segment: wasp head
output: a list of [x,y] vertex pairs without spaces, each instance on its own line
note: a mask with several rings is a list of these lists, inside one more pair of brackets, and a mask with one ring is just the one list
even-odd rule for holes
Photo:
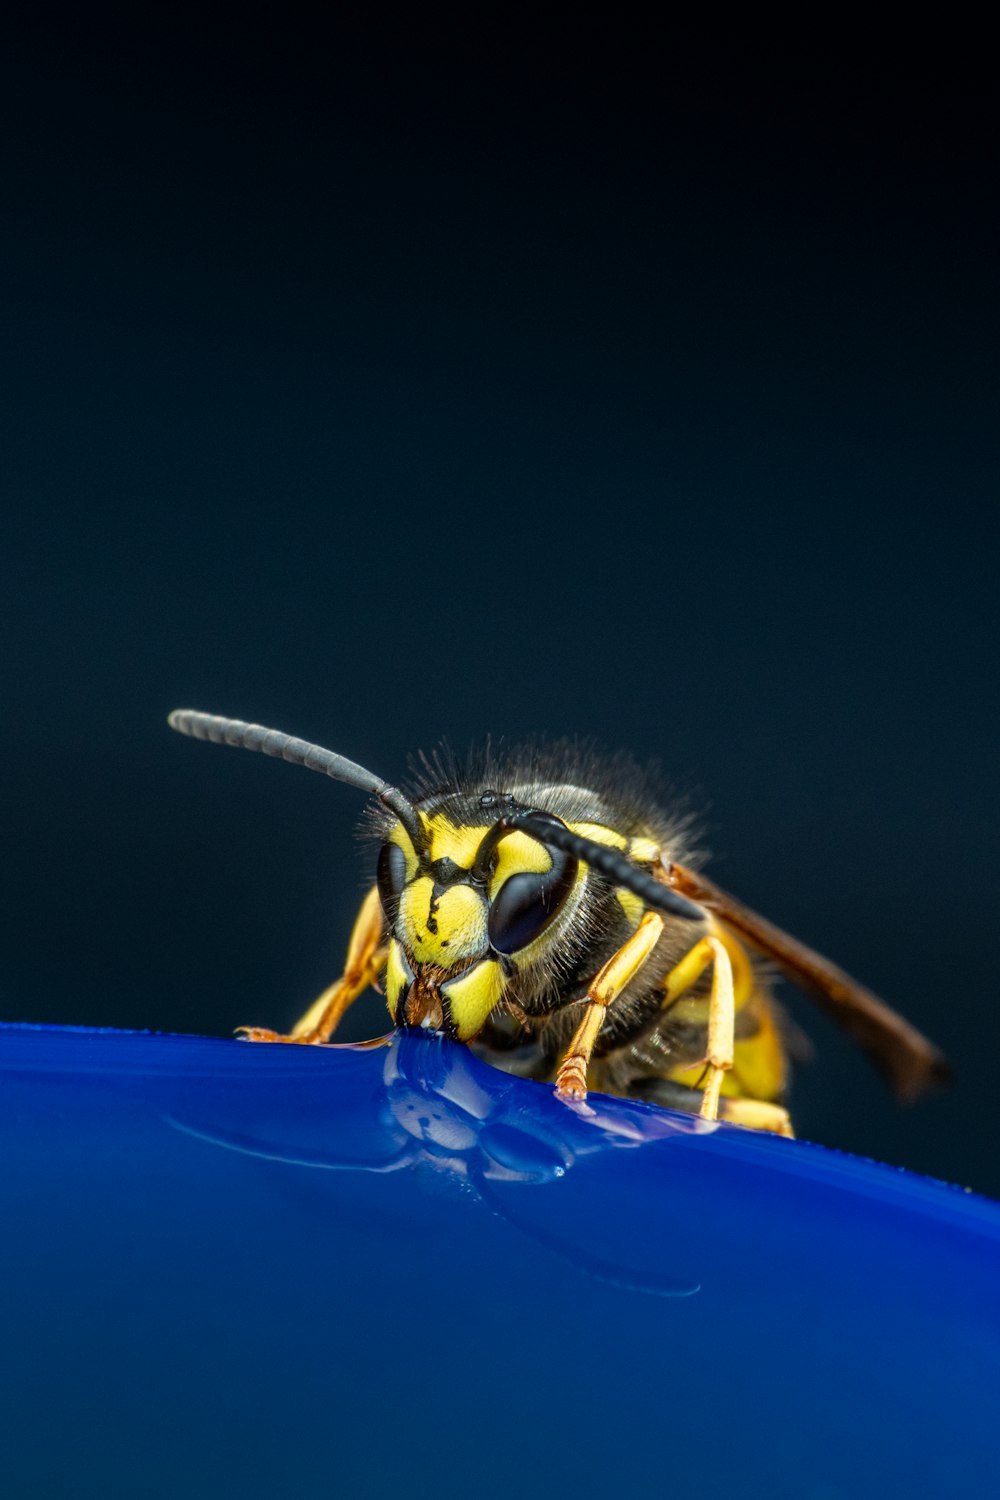
[[[474,1038],[503,999],[507,985],[520,966],[537,959],[551,927],[565,910],[580,879],[579,859],[509,826],[504,817],[514,810],[511,795],[487,791],[477,798],[477,822],[458,822],[444,811],[421,813],[423,840],[419,851],[401,822],[392,827],[379,855],[377,883],[390,934],[386,979],[387,1004],[397,1026],[420,1026],[440,1030],[463,1042]],[[531,818],[565,827],[553,814],[532,811]]]

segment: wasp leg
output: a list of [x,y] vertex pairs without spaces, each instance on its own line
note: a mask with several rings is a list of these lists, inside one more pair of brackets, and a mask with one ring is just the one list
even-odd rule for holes
[[[794,1133],[788,1113],[783,1107],[772,1102],[749,1098],[722,1095],[719,1102],[719,1115],[721,1119],[750,1128],[766,1131],[794,1139]],[[664,1078],[654,1076],[636,1080],[630,1085],[628,1097],[642,1099],[665,1108],[692,1114],[698,1114],[703,1094],[696,1088]]]
[[363,903],[351,935],[344,974],[323,992],[296,1024],[289,1036],[258,1027],[240,1027],[237,1034],[245,1040],[310,1044],[325,1043],[333,1033],[347,1009],[362,992],[376,981],[386,962],[387,948],[383,942],[384,920],[377,889],[373,887]]
[[794,1140],[794,1132],[788,1112],[782,1107],[771,1102],[739,1097],[725,1097],[721,1100],[720,1111],[722,1119],[753,1129],[767,1131]]
[[707,934],[668,973],[663,983],[663,1008],[667,1009],[694,984],[709,965],[713,968],[709,1006],[707,1050],[705,1060],[709,1073],[708,1083],[703,1091],[699,1113],[705,1118],[714,1119],[718,1117],[720,1093],[724,1074],[733,1067],[735,1012],[733,972],[729,954],[724,945],[717,937]]
[[647,961],[660,938],[663,928],[663,920],[657,913],[648,912],[633,933],[597,974],[588,991],[584,1016],[559,1067],[556,1078],[556,1090],[561,1096],[583,1100],[586,1096],[586,1075],[592,1052],[609,1007],[619,993],[635,976]]
[[708,935],[704,940],[712,949],[712,979],[709,1006],[707,1062],[710,1070],[709,1079],[704,1091],[700,1113],[703,1118],[717,1119],[721,1086],[725,1072],[732,1068],[734,1052],[735,1007],[732,967],[727,950],[717,938]]

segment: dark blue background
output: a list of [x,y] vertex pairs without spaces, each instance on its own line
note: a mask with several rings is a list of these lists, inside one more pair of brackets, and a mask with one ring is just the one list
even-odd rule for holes
[[[996,318],[993,117],[975,38],[857,39],[592,22],[545,11],[523,27],[487,6],[475,32],[404,28],[388,14],[343,28],[318,11],[286,9],[260,24],[34,8],[9,21],[0,92],[4,114],[4,605],[5,933],[0,1002],[4,1017],[226,1033],[241,1021],[287,1025],[337,969],[365,874],[350,838],[357,796],[255,759],[184,745],[164,728],[166,710],[184,704],[256,719],[326,742],[395,779],[417,748],[539,731],[591,734],[663,765],[704,816],[715,878],[881,991],[952,1053],[960,1081],[950,1096],[898,1113],[852,1048],[792,999],[820,1054],[796,1079],[793,1108],[801,1132],[1000,1193],[994,1056],[999,1030],[992,928],[996,894]],[[356,1036],[383,1028],[375,1001],[352,1022]]]

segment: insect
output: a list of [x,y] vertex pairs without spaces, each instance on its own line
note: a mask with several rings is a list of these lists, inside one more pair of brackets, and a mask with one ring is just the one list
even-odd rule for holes
[[554,1082],[561,1096],[581,1101],[592,1088],[788,1135],[793,1133],[782,1099],[787,1073],[785,1050],[767,976],[750,951],[774,964],[853,1037],[901,1099],[910,1099],[949,1074],[946,1059],[919,1031],[843,971],[727,894],[687,863],[684,822],[661,811],[637,767],[559,746],[485,757],[463,770],[432,760],[410,796],[334,752],[264,727],[189,709],[169,715],[171,728],[195,738],[263,752],[357,787],[373,797],[372,830],[379,839],[376,879],[357,916],[343,973],[313,1004],[288,1036],[258,1027],[240,1028],[248,1041],[327,1043],[350,1004],[369,986],[382,987],[394,1026],[431,1028],[470,1046],[505,1070]]

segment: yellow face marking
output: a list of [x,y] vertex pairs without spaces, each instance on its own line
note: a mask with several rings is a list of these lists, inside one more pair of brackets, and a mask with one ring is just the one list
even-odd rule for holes
[[487,946],[486,906],[482,896],[467,884],[446,887],[435,901],[434,884],[430,877],[420,876],[405,887],[401,898],[398,923],[411,956],[417,962],[449,969],[455,962],[483,953]]
[[396,940],[392,940],[389,946],[385,982],[385,989],[387,1004],[392,1020],[396,1020],[399,998],[406,986],[412,982],[413,976],[400,945]]
[[490,884],[490,898],[494,900],[502,884],[512,875],[518,873],[544,873],[551,868],[552,858],[548,850],[536,840],[521,832],[513,832],[499,842],[495,854],[495,872]]
[[653,864],[661,857],[661,850],[659,844],[654,840],[637,836],[630,840],[628,846],[628,854],[631,859],[640,864]]
[[430,859],[435,860],[449,858],[462,869],[469,869],[473,864],[479,845],[489,830],[489,825],[474,827],[457,827],[442,813],[422,820],[428,834]]
[[[397,823],[389,836],[405,854],[407,884],[400,902],[399,921],[406,948],[414,962],[445,968],[486,951],[486,907],[480,895],[469,886],[450,885],[435,898],[432,878],[419,874],[419,863],[405,830]],[[461,869],[469,870],[492,824],[465,827],[454,825],[444,812],[421,818],[428,837],[428,855],[431,860],[449,859]],[[488,892],[492,901],[508,878],[519,873],[543,874],[551,868],[552,854],[541,842],[516,830],[497,843],[494,872]],[[599,844],[652,859],[658,850],[652,840],[631,840],[606,825],[588,822],[569,823],[574,832]],[[623,888],[615,893],[631,926],[637,927],[644,909],[641,899]],[[522,951],[518,959],[529,962],[552,941],[548,931]],[[574,890],[563,915],[578,905],[586,872],[582,866]],[[394,993],[397,997],[405,980],[397,978]],[[393,978],[387,977],[387,994],[393,994]],[[486,984],[485,974],[478,983]]]
[[457,979],[443,983],[440,990],[449,1003],[452,1018],[459,1040],[468,1041],[476,1036],[503,995],[505,981],[499,965],[495,960],[487,959],[471,968]]
[[406,864],[406,882],[411,881],[416,876],[419,866],[418,858],[409,838],[401,823],[395,823],[388,836],[388,842],[394,843],[403,851]]

